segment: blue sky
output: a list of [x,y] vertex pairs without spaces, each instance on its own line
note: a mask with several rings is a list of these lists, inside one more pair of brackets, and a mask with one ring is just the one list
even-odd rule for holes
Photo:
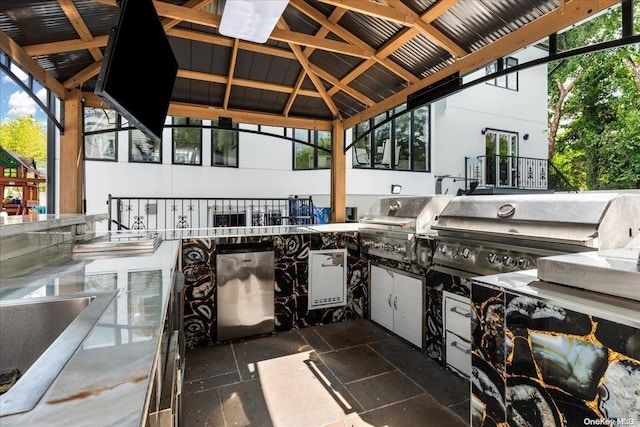
[[[46,116],[34,100],[15,83],[12,78],[2,71],[0,71],[0,120],[5,121],[9,119],[20,117],[31,114],[35,116],[38,121],[45,122]],[[36,89],[37,96],[41,99],[45,99],[46,91],[38,84],[34,82],[34,89]],[[11,70],[22,80],[27,82],[27,74],[15,67]]]

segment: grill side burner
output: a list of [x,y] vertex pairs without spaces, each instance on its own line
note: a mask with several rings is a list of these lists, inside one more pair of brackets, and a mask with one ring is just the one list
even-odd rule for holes
[[429,235],[433,233],[431,227],[437,220],[439,214],[452,198],[451,196],[440,195],[432,196],[404,196],[380,197],[365,216],[361,219],[358,231],[360,236],[360,247],[362,253],[403,262],[412,262],[416,260],[416,235],[421,234]]
[[537,259],[546,256],[624,247],[639,239],[640,227],[640,195],[620,193],[583,193],[579,194],[556,194],[493,196],[465,196],[454,198],[441,213],[438,222],[432,227],[438,232],[436,249],[433,258],[435,268],[446,272],[465,271],[469,277],[537,268]]

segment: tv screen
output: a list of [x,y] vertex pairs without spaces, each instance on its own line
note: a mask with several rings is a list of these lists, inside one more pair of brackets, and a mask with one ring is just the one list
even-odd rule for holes
[[103,62],[94,92],[130,122],[134,126],[155,140],[160,141],[178,69],[178,65],[159,18],[151,0],[122,0],[120,4],[120,14],[117,26],[113,27],[110,33]]

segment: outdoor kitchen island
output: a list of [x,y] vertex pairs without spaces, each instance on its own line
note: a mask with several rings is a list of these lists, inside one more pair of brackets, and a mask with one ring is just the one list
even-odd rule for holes
[[[601,265],[609,279],[601,283],[597,292],[539,279],[540,269],[472,278],[472,365],[471,426],[479,427],[507,424],[513,426],[638,425],[640,421],[640,292],[640,264],[636,264],[639,249],[628,249],[634,258],[621,257]],[[632,282],[627,283],[635,298],[623,298],[607,294],[607,286],[619,286],[617,266],[623,262],[635,276]],[[578,257],[587,259],[592,267],[597,266],[597,252],[542,258],[539,263]],[[572,280],[590,281],[588,276],[574,270]],[[566,282],[566,274],[558,281]]]
[[[32,219],[23,225],[13,221],[0,227],[3,242],[13,239],[15,250],[22,235],[32,244],[32,251],[27,254],[27,246],[20,247],[19,257],[24,259],[26,272],[4,270],[0,282],[0,310],[25,306],[24,317],[17,317],[13,314],[2,317],[2,362],[13,360],[12,354],[19,350],[30,357],[40,343],[38,338],[68,314],[70,308],[66,303],[85,299],[89,302],[67,326],[63,326],[58,339],[41,349],[42,354],[0,399],[0,426],[17,426],[141,426],[149,422],[147,415],[158,409],[160,395],[155,393],[164,365],[164,357],[171,333],[167,320],[171,312],[175,269],[179,251],[180,241],[164,241],[153,253],[85,255],[76,259],[71,253],[71,245],[77,234],[73,227],[86,225],[87,217],[43,215],[40,221]],[[62,306],[46,317],[40,308],[49,301],[61,302]],[[12,265],[12,255],[2,248],[3,264]],[[5,341],[8,333],[16,341]],[[33,407],[25,406],[25,401],[33,402]],[[50,383],[42,383],[45,377],[50,379]]]

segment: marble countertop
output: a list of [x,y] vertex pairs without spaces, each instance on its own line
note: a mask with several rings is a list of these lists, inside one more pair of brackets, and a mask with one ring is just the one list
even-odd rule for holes
[[163,241],[154,253],[135,256],[102,257],[98,259],[67,260],[62,264],[25,276],[0,279],[0,300],[4,301],[19,298],[36,298],[54,295],[66,295],[117,290],[117,294],[88,335],[32,411],[1,417],[1,426],[69,426],[80,425],[103,426],[139,426],[144,424],[143,416],[148,408],[152,374],[158,359],[163,324],[173,283],[173,269],[177,260],[180,241]]
[[24,233],[48,230],[53,228],[62,227],[70,225],[84,224],[95,221],[103,221],[109,218],[106,213],[104,214],[94,214],[90,215],[76,214],[49,214],[27,215],[19,215],[4,217],[0,217],[0,237],[6,237]]
[[567,309],[586,314],[592,315],[625,324],[640,329],[640,302],[633,300],[558,284],[539,280],[537,269],[475,277],[471,278],[473,281],[499,288],[509,292],[536,297]]

